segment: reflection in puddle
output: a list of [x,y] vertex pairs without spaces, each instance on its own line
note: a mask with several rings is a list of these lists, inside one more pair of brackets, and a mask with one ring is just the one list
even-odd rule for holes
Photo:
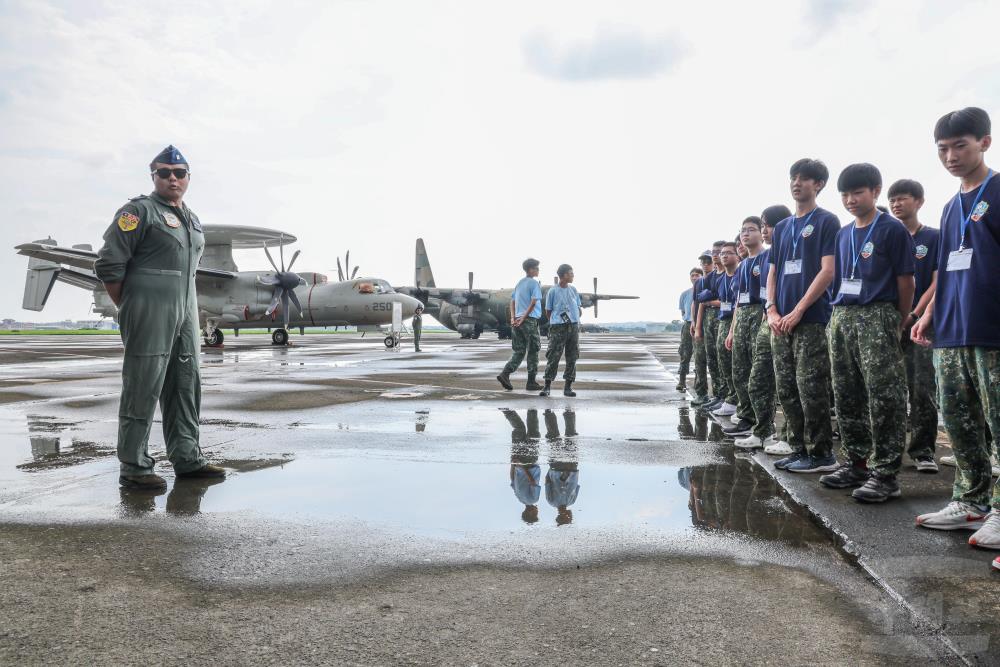
[[[574,437],[578,435],[576,428],[576,413],[568,409],[562,413],[564,424],[564,435],[560,435],[558,417],[552,410],[544,410],[544,417],[546,429],[545,437],[549,458],[549,467],[544,478],[546,500],[550,506],[556,510],[556,525],[566,525],[572,522],[574,516],[569,508],[575,503],[580,490],[577,447]],[[538,409],[529,409],[526,413],[527,424],[514,410],[502,409],[503,414],[512,427],[511,465],[510,472],[511,486],[516,497],[525,506],[520,518],[527,524],[537,523],[539,517],[538,504],[542,488],[541,468],[538,464],[540,434],[539,430]]]
[[694,440],[704,442],[721,442],[724,438],[724,433],[719,424],[709,418],[704,411],[695,410],[694,424],[692,426],[691,415],[691,409],[686,405],[678,408],[679,415],[678,436],[683,440]]
[[122,516],[135,517],[156,511],[156,499],[167,493],[165,508],[166,513],[182,516],[192,516],[200,513],[202,501],[209,487],[222,483],[224,479],[180,479],[175,481],[169,493],[164,489],[151,491],[120,488],[120,509]]

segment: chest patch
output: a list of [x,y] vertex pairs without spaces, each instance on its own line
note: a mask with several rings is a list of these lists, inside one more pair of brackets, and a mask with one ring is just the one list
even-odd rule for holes
[[861,257],[865,259],[870,258],[874,251],[875,247],[873,242],[869,241],[862,248],[861,253]]
[[181,224],[178,217],[172,213],[167,212],[163,214],[165,222],[169,227],[174,228],[178,228]]
[[926,257],[929,251],[928,247],[925,245],[918,245],[915,249],[915,257],[918,259],[922,259]]
[[759,277],[760,273],[760,266],[754,266],[752,270],[752,272],[753,276],[758,277]]
[[980,201],[974,209],[971,216],[971,220],[977,222],[982,218],[989,208],[989,203],[985,201]]
[[139,224],[140,220],[136,215],[128,212],[123,212],[119,217],[117,221],[118,227],[124,232],[129,232],[135,230]]
[[814,226],[810,224],[805,226],[802,230],[801,235],[803,238],[807,238],[813,234],[814,230]]

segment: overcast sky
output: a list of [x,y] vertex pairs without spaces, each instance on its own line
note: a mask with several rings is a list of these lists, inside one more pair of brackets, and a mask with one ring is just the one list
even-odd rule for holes
[[[602,304],[601,320],[676,319],[676,302],[697,255],[715,239],[735,236],[743,218],[776,203],[790,204],[786,169],[803,155],[823,159],[834,176],[850,162],[873,161],[886,179],[917,178],[928,190],[923,220],[936,226],[944,203],[958,187],[938,162],[930,131],[945,111],[978,104],[1000,119],[1000,50],[992,47],[992,27],[1000,23],[1000,2],[921,1],[657,2],[209,2],[0,1],[0,197],[8,246],[52,235],[60,244],[92,243],[96,248],[116,209],[130,196],[150,191],[147,163],[168,142],[179,147],[191,163],[193,178],[186,200],[205,223],[262,225],[297,235],[301,269],[335,273],[336,257],[349,249],[362,271],[400,285],[412,284],[414,239],[424,237],[439,286],[461,285],[473,269],[478,288],[511,286],[526,255],[541,258],[543,278],[562,262],[573,263],[581,289],[598,275],[602,292],[640,295],[641,301]],[[0,317],[37,320],[88,319],[90,294],[60,283],[42,314],[20,309],[26,260],[9,249],[0,274],[9,287],[0,293]],[[241,270],[268,266],[261,252],[237,255]],[[828,187],[819,203],[847,220],[836,192]]]

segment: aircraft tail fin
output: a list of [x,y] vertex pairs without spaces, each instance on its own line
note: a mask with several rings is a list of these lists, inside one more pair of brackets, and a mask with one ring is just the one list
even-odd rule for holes
[[432,288],[436,287],[435,281],[433,275],[423,239],[419,238],[416,240],[415,263],[415,286],[422,288]]
[[[25,310],[42,311],[50,293],[60,273],[61,265],[50,261],[29,257],[22,306]],[[52,239],[48,238],[34,242],[44,245],[56,246],[57,242]]]

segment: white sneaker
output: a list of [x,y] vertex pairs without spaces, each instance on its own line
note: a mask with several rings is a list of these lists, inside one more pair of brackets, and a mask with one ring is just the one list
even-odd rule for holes
[[738,414],[734,413],[730,418],[731,423],[735,424],[739,423],[741,418],[740,418]]
[[[991,513],[987,510],[983,510],[971,504],[959,501],[952,501],[944,508],[936,512],[919,515],[916,519],[916,524],[921,527],[940,530],[977,530],[983,527],[987,516]],[[998,539],[1000,539],[1000,533],[997,533]]]
[[716,410],[712,411],[712,414],[716,416],[721,417],[733,415],[736,411],[736,406],[727,402],[723,402]]
[[949,455],[939,457],[939,462],[944,465],[955,467],[957,466],[956,457]]
[[762,447],[762,441],[755,435],[752,434],[747,437],[735,440],[734,444],[737,448],[750,450],[751,449]]
[[983,526],[972,535],[969,539],[969,544],[980,548],[993,549],[1000,549],[1000,510],[993,509],[986,518]]
[[787,442],[782,440],[783,441],[777,441],[769,445],[765,444],[764,451],[766,454],[780,456],[788,456],[792,454],[793,450]]

